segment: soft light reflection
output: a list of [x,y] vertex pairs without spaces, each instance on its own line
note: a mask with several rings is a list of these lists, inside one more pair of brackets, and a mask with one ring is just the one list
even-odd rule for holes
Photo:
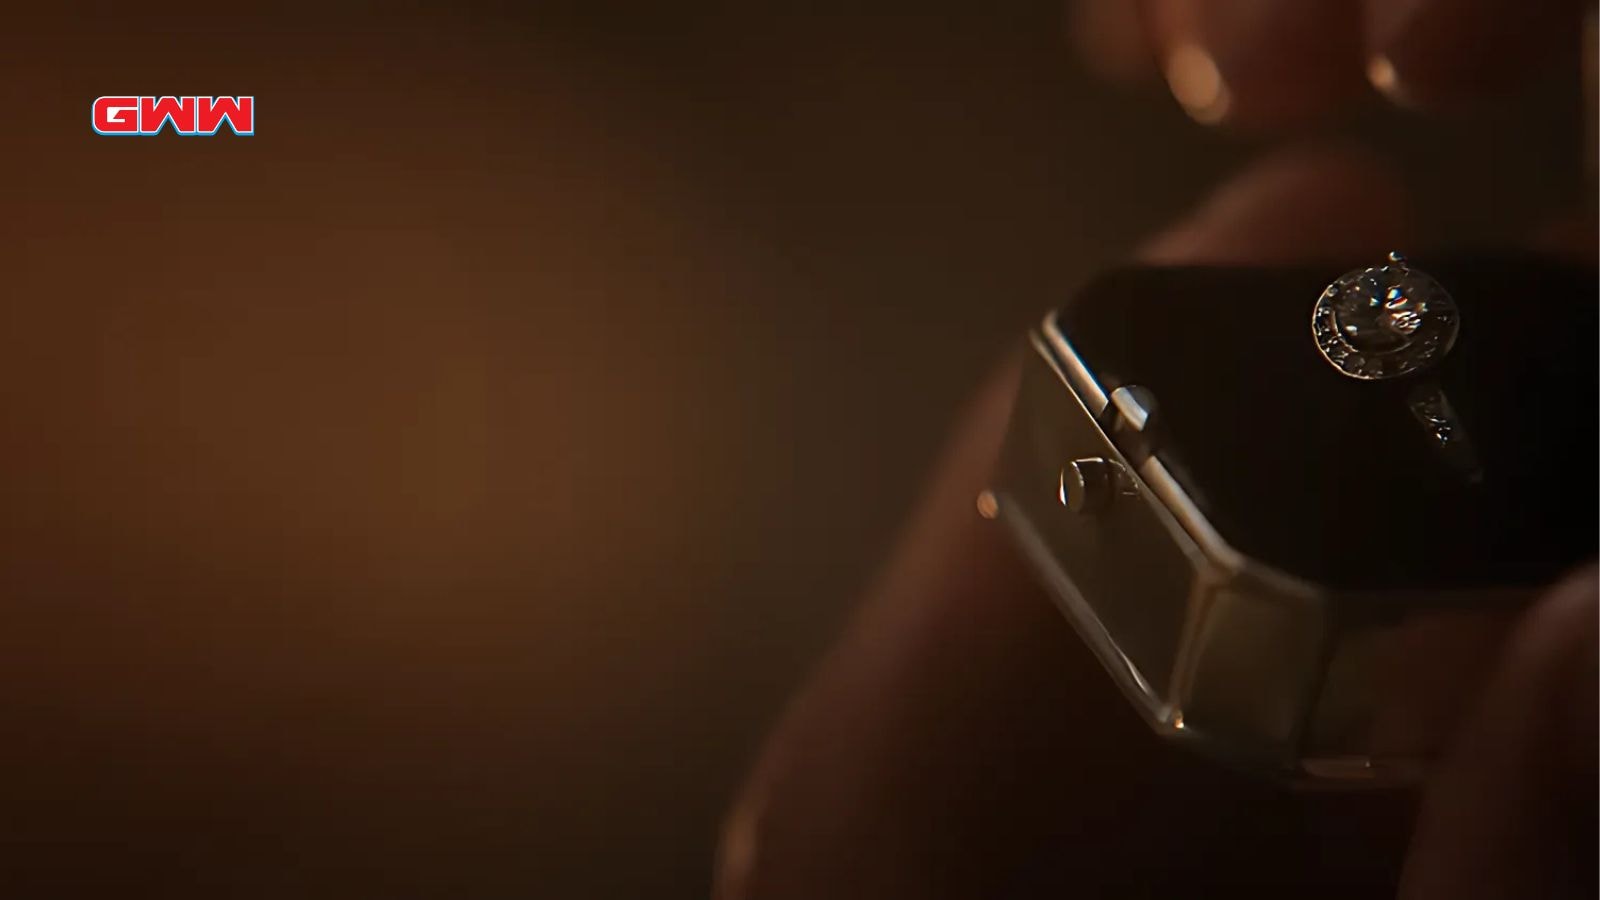
[[1366,73],[1369,82],[1381,93],[1394,102],[1402,104],[1406,101],[1398,72],[1391,60],[1383,55],[1375,55],[1368,63]]
[[999,509],[997,499],[992,491],[984,490],[978,496],[976,502],[977,511],[983,518],[992,520],[997,517]]
[[1213,57],[1197,43],[1187,43],[1178,46],[1168,55],[1165,73],[1171,92],[1192,119],[1203,124],[1214,124],[1223,120],[1229,113],[1232,101],[1231,94]]

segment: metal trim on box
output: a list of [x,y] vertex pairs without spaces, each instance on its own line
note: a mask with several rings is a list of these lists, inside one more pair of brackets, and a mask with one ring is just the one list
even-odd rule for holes
[[[1108,392],[1050,314],[1035,332],[993,487],[996,515],[1010,530],[1068,619],[1154,730],[1240,766],[1312,783],[1385,783],[1413,778],[1435,734],[1383,741],[1383,686],[1409,635],[1421,634],[1434,646],[1455,647],[1457,656],[1477,658],[1488,652],[1481,629],[1435,620],[1403,622],[1346,615],[1335,592],[1247,556],[1228,544],[1165,464],[1151,436],[1159,422],[1158,401],[1146,392]],[[1117,475],[1119,490],[1107,501],[1069,503],[1064,473],[1101,460]],[[1443,699],[1421,690],[1405,701],[1414,709],[1436,710]],[[1139,451],[1131,458],[1117,438]]]

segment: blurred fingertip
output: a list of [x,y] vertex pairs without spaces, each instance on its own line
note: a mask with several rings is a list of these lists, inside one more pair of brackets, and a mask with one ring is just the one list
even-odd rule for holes
[[1214,57],[1200,43],[1186,42],[1176,46],[1167,55],[1162,71],[1173,96],[1191,119],[1201,124],[1214,125],[1222,123],[1228,116],[1233,105],[1232,93]]
[[1578,29],[1583,3],[1577,1],[1518,3],[1502,0],[1365,0],[1363,11],[1367,79],[1383,98],[1408,109],[1465,109],[1493,97],[1510,95],[1531,81],[1542,70],[1576,62],[1577,44],[1568,37]]
[[1415,100],[1408,92],[1393,61],[1388,55],[1380,53],[1371,57],[1367,63],[1366,74],[1368,81],[1377,92],[1396,106],[1409,109],[1416,106]]
[[1263,0],[1148,0],[1141,7],[1168,89],[1185,113],[1196,122],[1251,131],[1280,131],[1314,124],[1360,94],[1363,88],[1359,75],[1361,39],[1358,22],[1343,0],[1302,0],[1293,4]]

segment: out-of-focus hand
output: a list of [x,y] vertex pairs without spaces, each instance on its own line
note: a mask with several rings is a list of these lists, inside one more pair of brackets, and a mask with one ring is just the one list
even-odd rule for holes
[[1582,19],[1595,5],[1587,0],[1227,0],[1076,0],[1069,4],[1069,32],[1086,62],[1103,75],[1127,82],[1159,74],[1192,116],[1205,123],[1225,122],[1253,128],[1283,128],[1315,122],[1374,88],[1396,103],[1419,107],[1454,106],[1488,93],[1510,91],[1548,67],[1573,67],[1583,44]]
[[[1249,888],[1295,897],[1499,898],[1592,896],[1595,889],[1596,577],[1577,575],[1528,611],[1445,760],[1422,794],[1297,794],[1231,774],[1158,740],[1132,711],[993,525],[974,514],[973,499],[987,484],[1007,415],[1016,372],[1007,366],[977,396],[910,527],[845,633],[777,727],[727,821],[717,872],[717,898],[1232,896]],[[1227,107],[1215,118],[1273,127],[1313,118],[1360,94],[1369,76],[1407,103],[1433,103],[1506,82],[1542,58],[1539,47],[1577,41],[1578,4],[1454,0],[1369,1],[1147,0],[1133,18],[1131,0],[1084,0],[1071,21],[1095,32],[1101,70],[1131,74],[1148,57],[1173,79],[1213,80]],[[1150,240],[1138,254],[1146,262],[1274,263],[1309,258],[1369,258],[1416,243],[1401,182],[1379,160],[1351,149],[1305,147],[1275,153],[1223,186],[1186,219]],[[1186,97],[1173,87],[1193,115],[1207,119],[1205,90]],[[1372,216],[1371,196],[1386,197],[1382,216]],[[1593,237],[1582,232],[1576,246],[1592,253]]]

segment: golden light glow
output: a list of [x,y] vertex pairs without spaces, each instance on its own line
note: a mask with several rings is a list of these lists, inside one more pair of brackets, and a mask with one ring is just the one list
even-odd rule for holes
[[997,517],[999,508],[997,499],[991,491],[985,490],[978,495],[976,505],[979,515],[986,519],[992,520]]
[[1214,124],[1223,120],[1229,113],[1232,102],[1231,94],[1213,57],[1197,43],[1186,43],[1178,46],[1168,55],[1165,68],[1165,76],[1172,94],[1194,120],[1203,124]]
[[1404,104],[1408,102],[1403,90],[1397,69],[1389,58],[1380,54],[1371,58],[1368,63],[1366,73],[1368,79],[1375,89],[1397,104]]

